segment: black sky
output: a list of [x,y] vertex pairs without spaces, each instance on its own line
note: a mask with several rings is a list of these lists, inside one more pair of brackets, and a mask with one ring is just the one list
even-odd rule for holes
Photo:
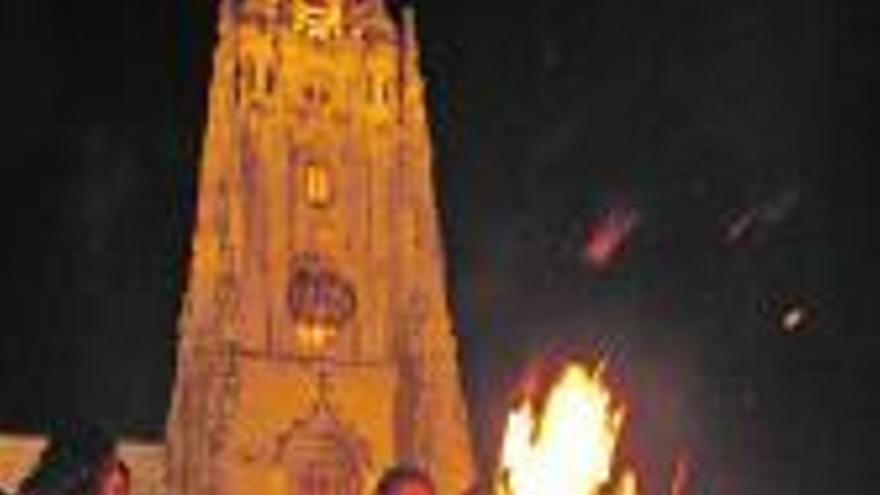
[[[874,485],[871,433],[880,425],[875,305],[878,276],[871,236],[877,204],[871,170],[880,157],[877,141],[880,73],[880,8],[869,1],[557,1],[446,0],[416,5],[437,157],[437,180],[454,308],[475,435],[484,462],[490,461],[505,399],[525,368],[557,348],[605,354],[634,407],[632,448],[646,471],[660,477],[681,444],[698,458],[706,484],[738,483],[745,493],[869,493]],[[7,428],[38,432],[62,417],[95,417],[130,435],[156,437],[162,429],[173,372],[173,333],[194,206],[194,188],[214,32],[214,5],[207,1],[125,2],[52,2],[43,0],[0,5],[4,245],[4,329],[0,337],[0,423]],[[637,212],[638,223],[603,271],[583,259],[584,242],[608,210]],[[783,333],[780,319],[793,305],[807,309],[802,333]],[[739,220],[747,227],[742,235],[730,234]]]

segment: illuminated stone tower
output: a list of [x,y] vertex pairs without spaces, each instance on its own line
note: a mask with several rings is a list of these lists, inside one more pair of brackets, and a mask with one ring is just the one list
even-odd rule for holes
[[399,461],[424,466],[436,479],[440,494],[462,493],[472,478],[472,460],[444,283],[443,259],[433,192],[430,147],[412,16],[407,11],[395,22],[380,0],[223,0],[200,173],[198,209],[188,285],[180,325],[177,377],[168,432],[170,494],[175,495],[366,494],[384,468]]

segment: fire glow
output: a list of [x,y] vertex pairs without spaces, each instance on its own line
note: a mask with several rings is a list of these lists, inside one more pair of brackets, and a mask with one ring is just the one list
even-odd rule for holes
[[499,474],[495,489],[496,495],[638,495],[638,481],[633,469],[622,469],[620,476],[615,476],[617,465],[615,458],[618,441],[625,417],[625,407],[614,403],[609,387],[603,381],[601,364],[592,370],[576,364],[568,364],[548,393],[543,409],[538,412],[534,397],[526,397],[522,404],[509,413],[501,448]]

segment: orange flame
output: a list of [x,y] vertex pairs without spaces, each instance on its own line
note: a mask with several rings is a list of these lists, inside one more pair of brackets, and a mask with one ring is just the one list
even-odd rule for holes
[[497,495],[596,495],[603,494],[638,495],[638,480],[632,469],[626,469],[618,479],[614,478],[615,457],[616,446],[625,415],[624,407],[613,405],[610,391],[601,378],[601,365],[590,372],[582,366],[572,364],[567,366],[550,391],[540,416],[536,417],[534,405],[529,398],[508,416],[500,457],[500,471],[495,491]]

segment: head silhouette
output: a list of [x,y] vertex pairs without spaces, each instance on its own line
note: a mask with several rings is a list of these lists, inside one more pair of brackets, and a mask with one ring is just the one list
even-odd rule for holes
[[100,478],[110,462],[115,462],[115,440],[102,429],[93,424],[81,422],[70,422],[63,425],[52,434],[36,465],[22,483],[19,489],[20,495],[92,495],[97,493]]
[[435,495],[433,483],[428,474],[421,470],[412,466],[399,465],[391,468],[384,473],[377,486],[376,495]]

